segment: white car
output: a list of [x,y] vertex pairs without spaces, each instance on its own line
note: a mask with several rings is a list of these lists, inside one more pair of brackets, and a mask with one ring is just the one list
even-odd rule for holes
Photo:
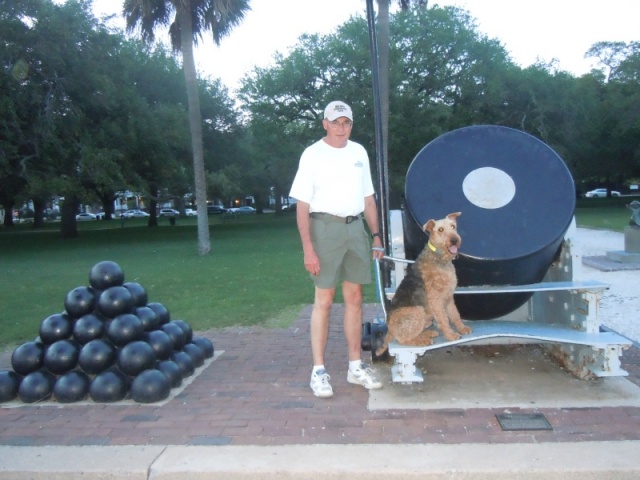
[[175,217],[179,215],[179,213],[177,210],[169,208],[164,208],[159,211],[159,216],[162,217]]
[[232,208],[228,209],[227,212],[230,213],[238,215],[247,214],[254,214],[256,213],[256,209],[252,207],[248,206],[240,206],[242,207]]
[[189,217],[190,216],[197,216],[197,211],[189,208],[185,209],[185,215]]
[[97,216],[91,213],[81,213],[76,215],[76,221],[93,221],[97,220]]
[[124,211],[123,217],[126,218],[132,218],[147,217],[151,216],[148,213],[138,209],[133,209],[135,210],[129,210],[125,212]]
[[[587,198],[603,198],[607,197],[607,189],[605,188],[599,188],[594,190],[593,190],[586,193],[585,196]],[[614,197],[618,197],[620,196],[620,192],[611,190],[611,196]]]

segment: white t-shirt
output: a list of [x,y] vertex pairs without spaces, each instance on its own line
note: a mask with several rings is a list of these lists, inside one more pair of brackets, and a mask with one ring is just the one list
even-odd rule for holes
[[366,150],[359,144],[349,140],[344,148],[336,148],[329,145],[323,140],[319,140],[305,149],[301,156],[298,170],[290,191],[290,196],[299,200],[310,204],[310,212],[323,212],[343,217],[361,214],[364,210],[364,198],[374,194],[368,156]]

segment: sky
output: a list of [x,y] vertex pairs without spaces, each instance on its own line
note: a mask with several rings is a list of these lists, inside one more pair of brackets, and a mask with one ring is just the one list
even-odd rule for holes
[[[513,60],[523,68],[539,61],[547,62],[556,59],[559,68],[575,75],[587,74],[595,64],[583,58],[585,53],[597,41],[640,41],[640,0],[431,0],[430,5],[457,6],[467,10],[476,21],[479,31],[491,38],[497,38],[505,47]],[[251,0],[251,10],[239,26],[216,47],[208,36],[196,52],[196,62],[201,75],[219,78],[232,91],[237,88],[242,77],[256,66],[265,67],[271,63],[276,52],[287,54],[302,33],[330,33],[353,15],[366,16],[366,0]],[[120,15],[123,1],[119,0],[94,0],[94,9],[97,15],[114,13]]]

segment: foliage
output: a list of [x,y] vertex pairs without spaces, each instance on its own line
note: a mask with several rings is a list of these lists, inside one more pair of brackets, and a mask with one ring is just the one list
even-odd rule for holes
[[[616,55],[602,56],[601,69],[579,78],[555,69],[554,65],[539,64],[523,69],[515,65],[500,42],[479,33],[473,20],[466,11],[454,7],[404,8],[390,19],[389,71],[390,97],[388,164],[393,207],[400,205],[405,174],[412,159],[429,141],[450,130],[474,124],[495,124],[519,129],[538,137],[558,152],[580,184],[591,181],[621,183],[625,177],[637,176],[640,143],[637,128],[640,65],[637,42],[613,46]],[[295,174],[299,153],[307,145],[322,135],[319,118],[327,102],[338,97],[353,105],[355,117],[353,139],[362,143],[374,157],[372,90],[366,21],[361,18],[352,18],[333,33],[322,36],[304,34],[286,56],[279,54],[269,68],[256,68],[244,78],[240,96],[249,119],[255,151],[266,151],[269,146],[270,131],[280,131],[279,182],[285,189]],[[607,68],[613,68],[609,83],[602,72]],[[597,45],[589,54],[596,55]],[[265,162],[256,155],[253,160]]]
[[[90,2],[74,0],[58,5],[49,0],[0,1],[0,204],[9,212],[32,200],[34,227],[41,228],[52,196],[64,196],[68,211],[60,225],[65,236],[76,235],[75,213],[79,204],[100,204],[109,213],[117,191],[131,190],[149,198],[152,215],[156,203],[194,195],[195,174],[191,165],[193,125],[183,71],[172,52],[128,38],[121,32],[109,30],[91,15]],[[597,42],[586,54],[599,62],[597,69],[578,78],[556,69],[553,63],[521,68],[514,64],[500,42],[481,34],[469,14],[460,8],[431,6],[421,2],[401,2],[402,9],[389,17],[389,116],[388,167],[392,209],[401,204],[405,174],[413,158],[431,140],[452,129],[475,124],[495,124],[520,129],[543,140],[562,157],[575,178],[579,193],[600,186],[622,190],[640,176],[640,42]],[[352,138],[366,147],[372,159],[375,155],[371,67],[366,20],[355,16],[328,35],[303,35],[287,53],[275,55],[272,65],[248,71],[236,100],[216,79],[193,79],[200,103],[203,159],[209,201],[222,199],[227,206],[235,198],[253,195],[262,209],[272,193],[277,201],[288,193],[302,149],[324,135],[320,119],[325,104],[337,97],[351,104],[356,115]],[[176,8],[185,2],[129,0],[128,19],[153,38],[159,26],[174,24],[173,33],[180,31]],[[208,31],[217,43],[242,17],[207,19],[213,7],[248,7],[248,1],[194,0],[193,30],[189,41],[199,42]],[[5,215],[5,225],[12,225],[12,215]],[[148,224],[158,224],[154,215]]]
[[[189,164],[190,145],[184,85],[181,70],[170,53],[159,47],[152,49],[108,29],[92,16],[89,2],[70,0],[59,6],[49,0],[31,0],[27,2],[0,2],[0,63],[3,67],[0,73],[0,202],[7,212],[31,199],[35,208],[35,227],[42,227],[43,211],[54,196],[65,197],[69,212],[60,225],[64,236],[76,235],[75,214],[79,204],[101,203],[108,214],[113,213],[113,202],[118,191],[131,190],[156,200],[159,192],[172,192],[165,200],[190,193],[193,176]],[[230,133],[238,123],[227,91],[216,82],[201,81],[200,85],[207,103],[204,137],[207,148],[213,151],[221,145],[232,155],[234,138]],[[5,216],[5,225],[12,225],[11,214]],[[157,222],[152,208],[150,224]]]
[[201,255],[209,254],[211,248],[206,207],[207,201],[202,123],[203,123],[193,49],[205,31],[211,31],[216,44],[243,20],[245,12],[250,9],[248,0],[166,0],[162,1],[150,0],[125,0],[124,7],[127,30],[131,32],[138,28],[143,40],[148,43],[153,43],[156,31],[169,24],[169,32],[173,49],[182,54],[182,67],[184,74],[187,96],[189,127],[191,139],[195,198],[198,210],[198,250]]

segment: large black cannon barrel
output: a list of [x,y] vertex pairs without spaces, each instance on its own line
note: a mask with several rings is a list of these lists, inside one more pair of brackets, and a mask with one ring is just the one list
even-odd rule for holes
[[[562,159],[545,143],[522,131],[504,127],[484,125],[462,128],[442,135],[425,146],[416,156],[408,169],[405,186],[404,231],[406,258],[415,259],[429,239],[421,228],[430,218],[439,219],[453,212],[463,212],[457,221],[462,244],[455,264],[459,286],[500,285],[520,285],[540,282],[559,252],[566,231],[571,223],[575,207],[575,189],[572,177]],[[490,294],[456,295],[456,304],[463,318],[474,320],[496,318],[510,313],[525,303],[532,294]]]

